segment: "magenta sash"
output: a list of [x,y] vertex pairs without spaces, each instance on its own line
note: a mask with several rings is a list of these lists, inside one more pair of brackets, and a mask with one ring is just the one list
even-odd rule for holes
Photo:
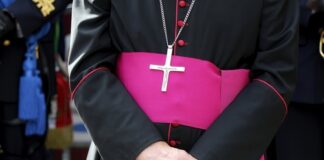
[[206,129],[220,116],[223,111],[237,95],[249,82],[249,70],[244,69],[230,70],[221,70],[210,62],[203,60],[179,56],[172,56],[172,66],[180,66],[185,67],[185,72],[171,72],[169,76],[169,80],[167,92],[161,92],[161,88],[163,76],[163,72],[149,69],[150,64],[159,65],[164,65],[166,56],[162,54],[141,52],[125,52],[120,55],[117,64],[117,75],[128,91],[141,108],[153,122],[162,123],[177,123],[183,125],[201,129]]

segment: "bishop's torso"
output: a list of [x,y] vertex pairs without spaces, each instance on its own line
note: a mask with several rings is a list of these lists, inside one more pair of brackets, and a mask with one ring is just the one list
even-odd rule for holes
[[[262,1],[252,0],[244,0],[239,2],[232,0],[225,1],[213,0],[198,0],[195,5],[183,31],[179,37],[175,45],[175,51],[176,55],[190,57],[207,60],[213,63],[222,69],[250,68],[250,66],[254,59],[257,48],[262,5]],[[165,40],[161,17],[159,0],[111,0],[110,24],[110,32],[114,47],[120,52],[127,51],[137,51],[165,53],[167,48]],[[191,1],[175,0],[163,0],[169,40],[169,44],[174,39],[175,35],[179,30],[189,8]]]
[[[242,68],[249,69],[251,66],[256,54],[261,13],[261,2],[257,1],[253,2],[245,0],[239,4],[233,0],[223,2],[212,0],[197,1],[193,8],[187,23],[182,24],[191,3],[191,1],[175,0],[163,0],[168,37],[169,43],[172,43],[175,37],[182,25],[186,25],[175,44],[174,53],[178,56],[189,57],[199,59],[206,60],[223,69],[238,69]],[[161,16],[160,5],[158,0],[135,0],[131,1],[121,0],[112,0],[111,3],[109,30],[113,45],[118,52],[126,52],[136,54],[140,52],[149,52],[166,54],[167,50]],[[203,133],[205,129],[199,129],[195,127],[188,127],[174,123],[155,123],[164,139],[171,145],[188,150]],[[133,93],[124,80],[127,79],[133,79],[130,81],[135,81],[135,76],[132,78],[121,78],[131,94]],[[170,77],[171,81],[180,73],[171,73]],[[171,92],[177,86],[171,84],[167,92]],[[142,108],[139,98],[133,95]],[[135,87],[146,88],[140,85],[141,80]],[[128,69],[126,75],[131,75]],[[144,106],[143,110],[149,115]],[[160,92],[160,88],[153,88]],[[161,82],[156,81],[160,87]],[[139,88],[133,90],[138,92]],[[162,72],[160,78],[162,81]],[[151,92],[147,89],[145,92]],[[164,101],[172,101],[170,99]],[[168,114],[167,110],[164,114]],[[156,100],[156,103],[161,103]]]

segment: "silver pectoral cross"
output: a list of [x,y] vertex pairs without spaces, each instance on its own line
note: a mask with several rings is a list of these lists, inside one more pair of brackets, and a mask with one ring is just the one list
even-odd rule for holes
[[163,66],[159,65],[155,65],[151,64],[149,68],[153,70],[156,70],[163,71],[163,78],[161,90],[162,92],[166,92],[167,90],[167,88],[169,77],[170,72],[174,71],[175,72],[183,72],[185,71],[185,67],[183,67],[171,66],[171,61],[173,49],[173,47],[172,45],[168,45],[166,60],[164,65]]

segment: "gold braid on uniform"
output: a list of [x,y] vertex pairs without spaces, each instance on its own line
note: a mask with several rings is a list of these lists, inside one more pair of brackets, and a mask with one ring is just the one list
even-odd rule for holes
[[324,44],[324,28],[321,32],[321,35],[319,43],[319,50],[320,54],[324,59],[324,52],[323,48]]
[[53,4],[56,1],[54,0],[33,0],[33,1],[40,10],[43,16],[45,17],[49,15],[50,15],[51,12],[55,10],[55,8]]

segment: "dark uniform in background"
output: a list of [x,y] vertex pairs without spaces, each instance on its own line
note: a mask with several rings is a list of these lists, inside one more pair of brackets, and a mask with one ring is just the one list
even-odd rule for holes
[[[290,99],[295,83],[295,74],[298,46],[298,0],[225,0],[197,0],[189,19],[186,24],[181,23],[187,13],[191,0],[163,0],[169,40],[170,44],[182,25],[186,25],[175,46],[175,52],[178,57],[190,57],[196,60],[205,60],[223,70],[236,69],[251,69],[250,81],[247,85],[221,115],[208,129],[201,129],[179,123],[175,120],[164,123],[153,123],[143,111],[116,74],[116,62],[122,52],[130,52],[135,56],[159,56],[166,53],[166,46],[161,16],[159,0],[74,0],[72,14],[72,31],[71,36],[72,46],[69,61],[70,80],[76,106],[104,160],[129,160],[134,159],[149,145],[160,140],[168,142],[170,146],[184,149],[199,160],[258,160],[266,149],[285,116],[287,112],[286,104]],[[192,99],[180,99],[184,95],[174,95],[180,98],[179,104]],[[190,88],[186,88],[188,93],[196,94]],[[138,82],[139,85],[145,88],[145,82]],[[204,118],[204,114],[199,117],[190,117],[194,119]],[[170,74],[170,79],[175,76],[180,74]],[[170,90],[179,87],[170,85]],[[157,100],[156,104],[165,103]],[[149,65],[145,69],[150,72]],[[139,76],[133,76],[134,81]],[[128,66],[129,70],[134,66]],[[184,82],[191,79],[183,79]],[[198,105],[194,107],[205,107]]]
[[[22,64],[26,50],[25,37],[26,37],[39,30],[42,25],[53,18],[55,14],[64,10],[67,5],[70,1],[66,0],[46,1],[16,0],[13,4],[1,11],[3,21],[1,22],[3,27],[1,28],[0,47],[0,112],[0,159],[10,160],[19,159],[29,159],[33,160],[40,159],[44,159],[44,136],[24,137],[24,124],[17,119],[18,107],[19,83],[19,79],[22,73]],[[39,47],[40,55],[38,63],[43,81],[43,87],[47,101],[55,92],[54,52],[53,45],[53,29],[51,29],[50,33],[39,41]]]
[[321,56],[319,50],[319,43],[321,35],[324,33],[324,19],[323,0],[322,5],[319,0],[318,6],[312,10],[310,5],[306,4],[317,0],[300,0],[300,32],[299,53],[298,76],[297,85],[290,106],[290,110],[269,151],[270,160],[324,160],[324,113],[323,109],[324,105],[324,57]]

